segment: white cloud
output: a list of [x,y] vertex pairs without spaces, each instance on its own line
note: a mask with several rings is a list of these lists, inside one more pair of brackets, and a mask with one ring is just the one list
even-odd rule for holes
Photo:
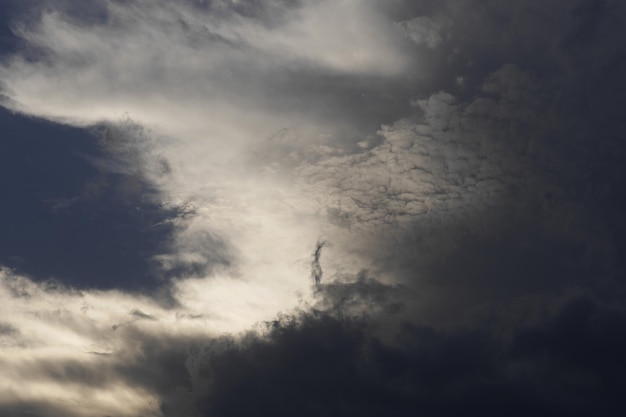
[[[38,56],[34,61],[18,55],[2,64],[0,75],[13,108],[25,113],[80,126],[131,119],[134,123],[145,126],[148,132],[137,132],[136,125],[122,126],[115,134],[128,136],[125,143],[130,143],[147,179],[158,185],[165,205],[194,207],[194,217],[179,221],[172,252],[156,258],[166,268],[211,262],[211,249],[200,245],[207,233],[224,240],[237,259],[236,266],[222,282],[238,287],[241,280],[271,287],[278,292],[252,304],[270,306],[272,311],[295,304],[295,294],[308,290],[308,258],[319,233],[318,222],[308,207],[293,206],[290,200],[300,200],[299,191],[287,182],[279,185],[243,168],[240,153],[284,126],[297,126],[314,141],[340,128],[324,121],[325,103],[314,97],[292,95],[300,88],[323,77],[394,77],[406,72],[408,62],[391,21],[378,14],[373,3],[347,0],[315,2],[283,9],[284,15],[270,25],[258,16],[233,13],[237,5],[221,4],[219,12],[195,8],[183,2],[160,2],[137,0],[125,3],[103,2],[108,18],[99,22],[79,23],[53,8],[43,11],[39,23],[20,27],[19,34]],[[160,160],[166,160],[172,172],[164,177]],[[257,292],[253,288],[246,296],[234,290],[240,300],[248,300]]]
[[[174,344],[168,351],[174,351],[180,343],[180,363],[176,364],[183,369],[184,356],[194,340],[204,340],[224,334],[247,330],[260,320],[274,318],[276,306],[284,305],[284,300],[276,299],[284,290],[280,284],[262,277],[269,271],[260,269],[257,283],[227,277],[216,277],[212,280],[192,279],[179,281],[174,284],[179,305],[174,308],[165,308],[152,298],[115,291],[76,290],[50,282],[36,283],[3,267],[0,271],[0,342],[2,374],[0,378],[0,405],[48,403],[59,409],[59,415],[113,414],[122,416],[159,415],[159,394],[151,390],[151,385],[158,385],[159,381],[136,383],[133,379],[146,377],[147,368],[137,364],[149,359],[146,352],[156,349],[155,343]],[[153,372],[161,372],[161,365],[153,367]]]
[[[68,289],[56,289],[44,284],[37,284],[22,276],[16,275],[7,269],[0,269],[0,313],[4,322],[15,331],[0,336],[2,375],[0,379],[0,403],[32,403],[53,401],[58,407],[67,409],[68,415],[84,415],[95,412],[104,414],[112,412],[127,416],[141,414],[153,408],[148,402],[156,400],[152,393],[147,393],[143,388],[130,386],[111,369],[122,359],[129,342],[121,332],[113,331],[113,325],[131,321],[134,317],[129,313],[138,308],[156,313],[163,318],[158,324],[150,323],[145,326],[146,331],[169,332],[173,327],[173,313],[162,310],[153,301],[143,297],[133,297],[115,292],[89,292],[81,293]],[[80,369],[93,369],[104,372],[99,377],[107,386],[106,391],[98,384],[85,384]],[[68,374],[64,367],[66,363],[72,363],[76,371],[75,375]],[[176,326],[185,326],[185,321],[177,320]]]

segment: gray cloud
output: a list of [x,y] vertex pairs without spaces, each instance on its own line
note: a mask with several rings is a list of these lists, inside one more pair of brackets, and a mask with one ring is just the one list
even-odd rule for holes
[[[0,72],[12,109],[66,123],[107,126],[102,144],[111,157],[92,163],[153,185],[163,207],[184,208],[170,220],[176,230],[166,252],[154,258],[169,281],[172,303],[165,305],[121,292],[55,291],[3,270],[6,318],[0,341],[15,346],[59,349],[66,337],[88,354],[82,363],[62,355],[57,363],[42,355],[20,368],[22,350],[6,361],[14,375],[34,381],[59,382],[73,394],[80,383],[119,398],[131,398],[128,415],[198,416],[259,415],[433,415],[468,414],[557,415],[620,414],[624,384],[624,264],[618,255],[624,250],[622,110],[624,102],[624,7],[616,1],[529,2],[395,1],[381,2],[245,2],[111,3],[97,2],[103,8],[67,10],[71,3],[50,3],[60,14],[43,14],[37,24],[19,30],[39,60],[28,61],[25,54],[6,60]],[[22,401],[2,399],[7,414],[22,406],[49,415],[67,407],[50,400],[50,411],[40,409],[42,401],[25,388]],[[137,124],[120,126],[110,121],[127,110]],[[103,414],[110,403],[99,401]]]
[[[596,408],[615,413],[622,408],[615,394],[624,383],[619,371],[624,365],[619,342],[611,335],[624,326],[623,311],[602,308],[586,297],[571,299],[541,325],[521,329],[512,339],[502,339],[481,331],[440,331],[432,328],[410,326],[402,329],[390,344],[375,336],[374,322],[342,318],[326,313],[315,315],[306,313],[272,322],[267,336],[251,334],[239,342],[228,338],[213,340],[191,355],[188,362],[199,415],[291,415],[294,411],[306,416],[340,410],[343,415],[378,415],[391,409],[398,415],[413,415],[417,411],[425,415],[440,415],[463,411],[473,414],[511,413],[522,416],[531,411],[538,415],[585,415]],[[596,349],[603,350],[604,342],[612,346],[604,360]],[[586,340],[583,348],[577,341]],[[605,383],[612,387],[605,391]],[[549,358],[538,362],[539,357]]]

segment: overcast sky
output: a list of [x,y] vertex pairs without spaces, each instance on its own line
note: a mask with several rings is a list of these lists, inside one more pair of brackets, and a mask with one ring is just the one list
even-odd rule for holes
[[626,6],[618,0],[140,0],[0,0],[0,416],[52,417],[421,416],[563,416],[618,415],[625,412],[626,368],[626,186]]

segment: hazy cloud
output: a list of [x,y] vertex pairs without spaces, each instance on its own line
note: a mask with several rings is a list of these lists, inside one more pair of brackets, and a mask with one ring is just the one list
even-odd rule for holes
[[[4,245],[1,261],[15,268],[0,271],[1,412],[10,414],[155,416],[455,414],[572,415],[619,414],[624,386],[624,261],[618,256],[626,247],[623,128],[624,88],[624,7],[617,1],[407,1],[125,1],[38,2],[12,24],[23,48],[3,58],[0,73],[4,107],[20,113],[90,130],[98,139],[99,152],[80,152],[85,165],[71,172],[90,174],[70,191],[36,196],[52,211],[80,220],[79,209],[96,216],[107,201],[123,214],[94,221],[107,231],[134,212],[144,241],[160,243],[141,247],[153,268],[146,294],[92,284],[86,274],[77,290],[61,268],[52,280],[34,280],[16,271],[33,260],[19,252],[4,256],[21,241]],[[54,235],[71,232],[44,219],[33,228]],[[126,233],[108,239],[94,240],[124,245]]]

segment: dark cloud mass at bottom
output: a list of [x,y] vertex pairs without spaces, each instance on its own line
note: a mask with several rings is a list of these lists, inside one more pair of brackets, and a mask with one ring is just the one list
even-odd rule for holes
[[[228,339],[215,339],[193,354],[188,362],[200,416],[288,416],[296,414],[303,416],[338,415],[346,416],[413,415],[436,416],[460,414],[475,416],[495,415],[584,416],[596,414],[617,415],[625,411],[622,393],[626,386],[623,333],[626,329],[626,316],[623,310],[601,306],[588,297],[580,296],[566,301],[553,316],[547,317],[540,325],[519,329],[508,339],[498,338],[483,329],[447,331],[408,325],[399,330],[392,340],[383,341],[376,336],[378,321],[365,318],[344,318],[325,313],[306,313],[269,323],[270,331],[265,337],[253,335],[237,343]],[[166,415],[177,415],[165,403]]]

